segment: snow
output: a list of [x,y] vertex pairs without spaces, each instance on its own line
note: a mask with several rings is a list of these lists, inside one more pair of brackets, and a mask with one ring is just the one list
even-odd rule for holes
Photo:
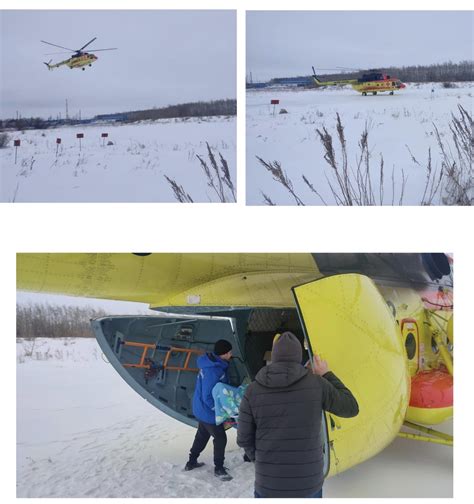
[[[8,148],[0,149],[0,201],[31,202],[176,202],[173,192],[164,176],[174,179],[189,193],[195,202],[215,201],[215,196],[209,189],[197,155],[208,161],[206,142],[227,160],[234,185],[236,180],[236,136],[235,117],[205,117],[147,121],[130,124],[111,123],[63,127],[54,129],[8,132],[11,140]],[[17,138],[21,141],[16,164],[13,143]],[[56,158],[56,138],[62,139]],[[77,133],[85,134],[80,144],[76,137]],[[101,133],[109,133],[107,138],[101,139]]]
[[[254,465],[242,461],[242,450],[236,446],[236,430],[228,431],[228,443],[226,451],[226,464],[234,478],[231,482],[222,482],[213,475],[212,442],[200,457],[207,465],[191,472],[182,471],[196,430],[167,416],[146,402],[128,386],[105,360],[95,339],[52,339],[42,338],[35,341],[17,340],[17,497],[253,497]],[[324,487],[325,497],[452,497],[452,449],[444,446],[418,443],[398,438],[378,456],[338,476],[327,480]],[[452,433],[452,423],[448,422],[439,429]]]
[[[296,194],[307,204],[323,204],[301,179],[304,174],[328,204],[335,204],[325,174],[332,180],[331,169],[324,159],[323,147],[316,130],[325,127],[335,139],[336,112],[340,114],[347,142],[349,165],[354,167],[359,149],[359,140],[366,123],[369,130],[369,145],[371,156],[371,168],[376,186],[374,191],[378,196],[380,154],[383,154],[385,169],[384,185],[385,191],[384,204],[391,204],[392,194],[391,174],[394,166],[396,191],[395,204],[397,204],[402,180],[402,169],[408,178],[403,201],[405,205],[420,205],[425,184],[428,149],[432,148],[433,168],[439,170],[441,165],[438,146],[434,132],[434,124],[438,128],[444,141],[451,142],[449,127],[452,112],[457,114],[459,104],[471,113],[473,83],[456,84],[455,89],[445,89],[441,83],[410,85],[393,95],[383,94],[363,97],[347,86],[343,88],[323,88],[307,90],[295,88],[278,88],[247,91],[247,204],[256,205],[264,204],[262,191],[270,197],[275,204],[286,205],[296,204],[289,191],[272,179],[272,175],[257,161],[256,156],[268,162],[279,161],[291,180]],[[272,98],[281,100],[273,113]],[[420,164],[413,163],[408,147]],[[340,147],[337,141],[336,157],[340,160]],[[286,109],[288,114],[279,114],[280,109]],[[439,197],[433,203],[441,204]]]

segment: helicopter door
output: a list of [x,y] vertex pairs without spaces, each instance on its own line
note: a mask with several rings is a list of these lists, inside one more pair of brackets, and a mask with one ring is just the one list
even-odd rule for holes
[[247,375],[235,328],[235,319],[227,317],[195,315],[187,316],[172,314],[161,314],[156,316],[119,316],[99,318],[91,322],[97,340],[108,361],[131,387],[149,402],[169,415],[190,425],[197,425],[192,409],[192,400],[198,371],[197,360],[200,355],[213,350],[215,342],[220,339],[227,339],[232,345],[233,358],[229,366],[229,380],[232,385],[240,385]]
[[404,420],[409,398],[409,375],[406,365],[405,350],[402,344],[398,327],[392,313],[372,280],[365,276],[357,274],[341,274],[323,278],[292,288],[310,355],[316,353],[328,362],[330,370],[351,390],[359,403],[359,415],[353,418],[340,418],[326,412],[330,450],[330,474],[335,474],[367,459],[379,452],[391,442],[397,434]]
[[400,325],[402,337],[402,341],[405,347],[406,354],[410,375],[413,376],[418,372],[420,360],[420,338],[418,324],[416,319],[409,318],[405,318],[400,321]]

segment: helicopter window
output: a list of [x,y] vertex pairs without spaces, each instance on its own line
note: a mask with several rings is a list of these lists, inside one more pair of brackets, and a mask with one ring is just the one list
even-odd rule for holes
[[437,344],[433,336],[431,340],[431,344],[432,352],[435,354],[437,354],[439,351],[438,345]]
[[392,86],[396,86],[396,82],[394,81],[392,81]]
[[453,345],[449,338],[447,340],[447,347],[450,353],[451,352],[453,351]]
[[411,360],[415,357],[416,353],[416,340],[412,332],[408,333],[405,342],[405,346],[408,359]]

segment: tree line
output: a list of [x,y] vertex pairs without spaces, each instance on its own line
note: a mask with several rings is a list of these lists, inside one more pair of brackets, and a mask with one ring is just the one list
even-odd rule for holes
[[177,118],[190,117],[223,116],[235,116],[237,112],[237,103],[235,99],[227,99],[223,100],[217,100],[205,102],[191,102],[159,108],[138,111],[134,111],[126,113],[127,117],[127,121],[151,120]]
[[[438,64],[424,65],[398,66],[382,67],[375,69],[393,77],[396,77],[405,82],[421,83],[426,82],[463,82],[474,81],[474,65],[472,60],[465,60],[457,63],[450,61]],[[349,72],[339,73],[323,73],[317,75],[324,80],[357,79],[364,72],[369,71],[361,69]],[[269,82],[277,84],[285,78],[274,78]],[[307,79],[312,86],[311,76],[298,76],[299,79]]]
[[54,306],[46,304],[35,304],[21,305],[17,304],[16,321],[16,334],[17,338],[26,338],[28,339],[42,337],[50,338],[69,337],[83,338],[94,337],[90,324],[90,319],[104,316],[107,314],[102,310],[89,307]]

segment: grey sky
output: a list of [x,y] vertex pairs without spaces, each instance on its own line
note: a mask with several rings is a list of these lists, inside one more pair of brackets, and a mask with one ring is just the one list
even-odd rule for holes
[[247,72],[252,71],[254,81],[269,79],[273,77],[310,74],[312,65],[318,68],[348,67],[353,68],[367,68],[397,65],[425,64],[473,59],[473,12],[433,11],[318,11],[254,11],[247,13]]
[[[56,116],[59,111],[64,115],[65,99],[69,99],[69,112],[72,116],[81,108],[83,118],[100,113],[157,107],[191,101],[236,97],[236,23],[235,11],[117,11],[63,11],[1,11],[1,117],[13,117],[18,109],[22,116]],[[40,39],[74,49],[79,48],[96,35],[97,39],[90,47],[100,48],[117,47],[117,51],[97,52],[98,60],[84,71],[64,66],[49,72],[42,62],[52,59],[54,63],[67,58],[68,54],[44,55],[56,52],[56,48],[42,44]]]

